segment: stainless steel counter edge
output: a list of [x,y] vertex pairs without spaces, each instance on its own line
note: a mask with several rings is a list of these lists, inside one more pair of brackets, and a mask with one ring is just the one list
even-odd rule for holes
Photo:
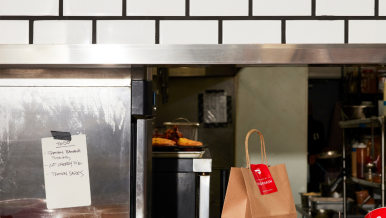
[[193,159],[193,172],[212,172],[212,161],[209,149],[205,149],[205,151],[202,157],[201,158],[197,158]]
[[88,67],[92,66],[101,67],[126,67],[131,64],[161,65],[162,64],[180,65],[199,64],[208,65],[227,64],[250,65],[273,64],[288,64],[292,65],[307,64],[381,64],[386,63],[386,44],[258,44],[236,45],[133,45],[122,44],[118,45],[0,45],[0,67],[29,65],[30,66],[40,65],[48,67],[56,67],[60,65],[64,65],[68,67],[75,66]]

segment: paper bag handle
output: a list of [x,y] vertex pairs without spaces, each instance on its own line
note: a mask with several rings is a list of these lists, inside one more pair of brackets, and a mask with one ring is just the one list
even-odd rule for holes
[[245,143],[246,156],[247,166],[248,170],[250,167],[250,162],[248,148],[248,141],[249,137],[253,132],[257,132],[259,135],[260,136],[261,148],[262,164],[264,164],[264,158],[265,156],[265,161],[267,166],[268,166],[266,154],[265,148],[265,144],[263,136],[261,132],[255,129],[253,129],[249,131],[246,136]]

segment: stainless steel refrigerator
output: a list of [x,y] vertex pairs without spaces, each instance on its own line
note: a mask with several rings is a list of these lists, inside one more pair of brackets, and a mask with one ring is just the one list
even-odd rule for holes
[[[67,217],[129,217],[133,218],[150,217],[151,160],[151,151],[153,100],[151,70],[141,66],[127,68],[113,69],[105,68],[85,69],[65,68],[35,69],[0,69],[0,217],[44,217],[48,218]],[[89,178],[91,204],[87,206],[53,209],[47,209],[46,188],[41,139],[53,137],[52,131],[57,131],[73,136],[86,135]],[[80,197],[75,195],[74,199]]]

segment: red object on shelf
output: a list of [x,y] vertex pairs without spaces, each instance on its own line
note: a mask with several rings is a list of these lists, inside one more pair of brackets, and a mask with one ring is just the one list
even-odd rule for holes
[[365,216],[365,218],[386,218],[386,209],[385,207],[383,208],[379,208],[372,211]]

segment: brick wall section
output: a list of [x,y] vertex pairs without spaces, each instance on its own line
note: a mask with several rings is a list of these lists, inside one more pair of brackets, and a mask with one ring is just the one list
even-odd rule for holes
[[386,43],[385,31],[386,23],[386,0],[0,0],[0,44],[141,44],[225,44],[306,43]]

